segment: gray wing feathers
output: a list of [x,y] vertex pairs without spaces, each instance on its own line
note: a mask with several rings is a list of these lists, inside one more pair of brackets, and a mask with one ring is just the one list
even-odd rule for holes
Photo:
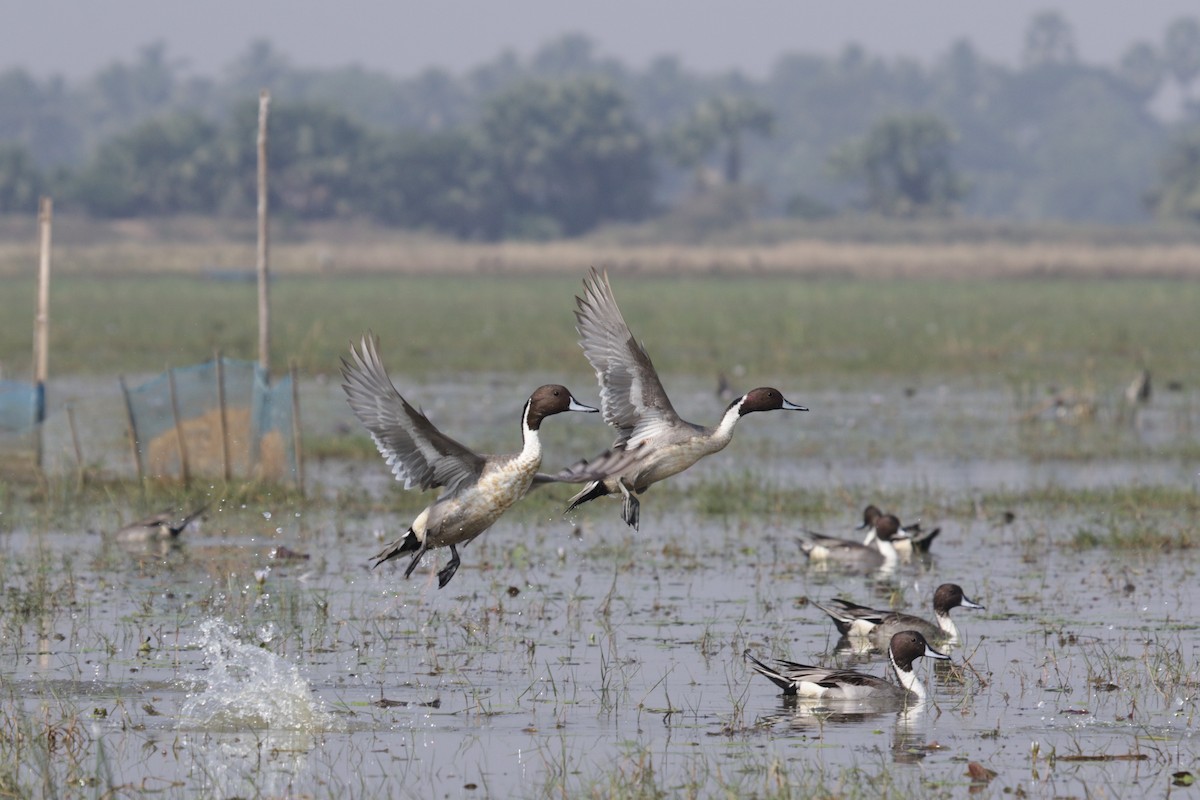
[[370,433],[376,446],[398,480],[403,482],[406,489],[444,487],[452,494],[465,483],[475,480],[484,468],[484,458],[442,433],[419,411],[411,406],[395,389],[377,353],[375,337],[369,335],[362,338],[360,351],[351,346],[351,361],[342,358],[343,386],[352,410]]
[[603,480],[609,476],[621,474],[630,466],[640,460],[641,454],[636,451],[629,451],[622,449],[607,450],[590,461],[582,459],[555,474],[537,473],[532,481],[535,486],[547,483],[584,483]]
[[602,275],[593,268],[584,283],[584,295],[577,298],[576,316],[581,348],[595,371],[599,382],[602,411],[605,422],[618,430],[617,446],[645,434],[635,432],[638,428],[655,427],[678,418],[645,349],[635,340],[618,307],[606,275]]

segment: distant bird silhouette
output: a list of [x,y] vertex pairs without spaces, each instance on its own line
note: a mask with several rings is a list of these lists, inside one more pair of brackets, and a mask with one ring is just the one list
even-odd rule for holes
[[1149,403],[1152,394],[1151,377],[1150,373],[1148,369],[1142,369],[1138,376],[1130,383],[1125,392],[1125,398],[1127,403],[1132,406],[1136,405]]

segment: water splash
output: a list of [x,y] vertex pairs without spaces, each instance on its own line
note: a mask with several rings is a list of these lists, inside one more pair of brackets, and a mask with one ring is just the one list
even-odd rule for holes
[[199,644],[204,653],[208,671],[205,689],[189,693],[181,707],[180,718],[183,726],[214,731],[231,731],[253,729],[303,731],[308,732],[332,729],[333,718],[323,711],[308,682],[301,676],[297,666],[258,646],[239,640],[235,628],[222,620],[210,619],[201,622]]

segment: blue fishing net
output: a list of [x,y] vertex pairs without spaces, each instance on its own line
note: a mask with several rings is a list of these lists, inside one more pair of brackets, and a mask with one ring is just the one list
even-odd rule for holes
[[198,365],[173,369],[127,392],[127,400],[144,475],[156,478],[183,476],[185,463],[188,476],[235,477],[298,482],[298,462],[294,444],[292,382],[289,376],[270,386],[267,376],[255,362],[223,358]]
[[0,380],[0,433],[17,436],[32,434],[33,430],[44,415],[44,391],[42,387],[23,382],[8,380]]

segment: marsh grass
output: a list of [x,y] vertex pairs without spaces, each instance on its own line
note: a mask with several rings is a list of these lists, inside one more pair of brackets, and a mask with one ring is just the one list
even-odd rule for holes
[[1101,547],[1112,550],[1130,550],[1146,552],[1167,552],[1192,549],[1200,543],[1200,531],[1174,518],[1163,516],[1157,519],[1147,518],[1132,520],[1120,518],[1107,520],[1079,527],[1070,539],[1070,544],[1077,549],[1087,549]]
[[1059,514],[1091,510],[1098,514],[1136,515],[1140,511],[1162,511],[1194,514],[1200,511],[1200,496],[1190,487],[1135,483],[1130,485],[1103,487],[1067,487],[1057,484],[1048,484],[1020,490],[987,491],[969,499],[965,506],[962,501],[949,503],[943,507],[944,512],[960,516],[977,515],[980,509],[1026,508],[1042,513],[1052,512]]
[[683,489],[676,489],[668,482],[655,486],[653,491],[674,494],[660,502],[675,504],[679,502],[687,503],[698,514],[736,520],[767,515],[801,519],[822,518],[840,511],[840,504],[833,503],[830,492],[785,486],[777,481],[763,478],[761,474],[746,470],[724,473],[714,477],[697,480]]
[[[711,376],[734,370],[759,384],[856,386],[890,377],[906,383],[964,378],[990,384],[1112,385],[1118,392],[1143,363],[1164,379],[1188,380],[1197,370],[1195,307],[1200,307],[1200,284],[1156,279],[1073,281],[1057,280],[961,281],[807,279],[791,277],[649,277],[615,273],[614,288],[625,316],[664,374]],[[581,273],[550,276],[309,276],[279,279],[273,289],[273,362],[282,366],[294,358],[304,374],[334,377],[349,342],[370,328],[382,338],[384,359],[393,375],[418,378],[462,372],[551,372],[582,386],[593,378],[575,343],[573,304]],[[217,348],[230,357],[253,358],[257,334],[253,288],[186,276],[63,278],[54,285],[51,366],[53,374],[141,374],[209,360]],[[32,281],[9,278],[0,297],[0,358],[9,377],[20,377],[29,358]],[[538,334],[530,332],[529,320],[539,320]]]

